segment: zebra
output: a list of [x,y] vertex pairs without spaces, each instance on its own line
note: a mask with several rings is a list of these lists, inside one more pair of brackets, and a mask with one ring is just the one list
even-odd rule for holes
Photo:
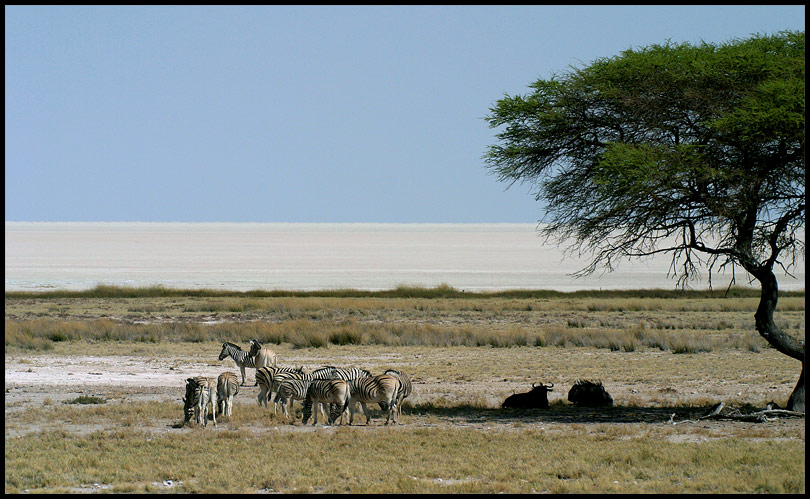
[[294,400],[305,400],[309,386],[312,380],[302,379],[298,379],[293,377],[282,380],[278,387],[274,402],[274,408],[280,402],[284,415],[285,419],[289,421],[288,406],[291,412]]
[[[383,374],[389,374],[397,378],[400,384],[396,398],[397,404],[398,416],[401,416],[402,406],[403,400],[411,394],[412,390],[412,384],[410,378],[403,372],[391,369],[387,369]],[[382,410],[387,410],[387,406],[385,402],[380,402],[379,405]]]
[[243,350],[236,344],[229,342],[225,342],[222,346],[222,350],[218,357],[220,361],[224,360],[227,356],[231,356],[241,371],[242,381],[241,385],[245,387],[245,368],[264,367],[255,365],[255,357],[252,357],[249,352]]
[[[344,421],[344,413],[349,403],[350,397],[350,393],[349,382],[341,379],[321,379],[311,381],[307,391],[303,407],[302,423],[306,424],[313,412],[312,408],[313,404],[321,404],[325,409],[326,405],[334,404],[329,412],[328,423],[330,426],[340,415],[341,423]],[[315,409],[314,414],[313,426],[317,424],[317,419],[318,411]]]
[[[331,371],[320,369],[314,371],[310,373],[304,373],[302,367],[295,371],[273,373],[272,378],[271,390],[269,393],[268,400],[274,391],[276,394],[273,404],[273,413],[277,414],[277,408],[280,400],[285,413],[285,417],[287,417],[287,411],[283,405],[287,400],[288,396],[279,396],[281,389],[281,385],[287,381],[291,380],[295,380],[303,382],[310,382],[317,379],[332,379],[336,378]],[[297,398],[299,400],[304,400],[306,392],[306,386],[303,389],[303,395]],[[292,398],[289,402],[290,409],[292,406]],[[288,393],[284,395],[289,395],[290,388],[286,388]]]
[[202,424],[207,427],[207,418],[208,404],[210,403],[212,407],[212,416],[215,428],[217,425],[216,418],[217,396],[217,379],[199,376],[186,379],[186,394],[183,399],[184,405],[184,426],[193,416],[197,425]]
[[398,378],[390,374],[382,374],[372,377],[363,377],[349,381],[351,396],[349,405],[350,415],[349,425],[353,424],[353,418],[357,401],[361,404],[367,419],[366,425],[370,424],[371,417],[367,404],[372,403],[385,403],[387,415],[386,426],[393,416],[396,424],[396,417],[397,395],[399,391],[400,384]]
[[230,370],[219,375],[217,382],[217,398],[218,402],[217,407],[217,413],[220,414],[224,413],[228,417],[232,416],[233,397],[239,393],[239,384],[237,375]]
[[250,345],[249,355],[254,358],[254,366],[259,367],[270,366],[272,363],[272,367],[276,367],[276,354],[268,348],[261,345],[255,338],[250,341]]
[[373,375],[368,370],[357,368],[341,368],[333,366],[324,366],[312,372],[313,379],[342,379],[348,381],[362,377],[370,377]]
[[259,387],[259,393],[257,397],[258,404],[267,407],[267,403],[271,398],[273,393],[277,391],[278,384],[291,373],[303,374],[303,367],[294,368],[284,367],[259,367],[256,372],[256,382]]
[[335,378],[347,380],[351,380],[363,377],[371,377],[372,375],[368,370],[357,368],[340,368],[333,366],[324,366],[312,372],[315,379],[324,379]]

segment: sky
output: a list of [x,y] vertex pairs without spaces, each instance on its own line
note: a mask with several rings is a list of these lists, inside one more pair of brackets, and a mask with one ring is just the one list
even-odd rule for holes
[[497,138],[484,118],[503,95],[527,94],[531,83],[628,49],[666,42],[717,43],[785,30],[804,30],[804,5],[736,6],[484,6],[5,6],[5,221],[427,223],[536,223],[544,216],[530,185],[501,183],[486,169],[483,156]]

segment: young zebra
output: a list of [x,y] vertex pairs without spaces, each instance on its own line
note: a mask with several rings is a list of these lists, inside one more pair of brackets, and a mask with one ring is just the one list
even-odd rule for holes
[[[259,387],[259,393],[257,397],[258,404],[267,407],[267,402],[271,399],[274,392],[277,392],[278,384],[290,374],[294,373],[299,374],[303,374],[303,367],[294,368],[282,367],[262,367],[257,369],[256,376],[256,381]],[[274,414],[275,412],[275,404],[274,406]]]
[[[391,369],[387,369],[383,374],[389,374],[397,378],[400,384],[396,397],[398,416],[401,416],[402,406],[403,401],[412,393],[412,383],[408,376],[403,372]],[[385,411],[387,407],[384,401],[379,403],[381,409]]]
[[353,417],[357,401],[361,404],[364,413],[367,419],[366,425],[370,424],[371,417],[367,404],[372,403],[384,403],[386,407],[387,417],[386,426],[393,417],[396,424],[396,418],[397,394],[399,390],[399,381],[395,376],[388,374],[382,374],[372,377],[363,377],[349,381],[351,396],[349,405],[350,413],[349,425],[353,424]]
[[268,366],[276,367],[276,354],[268,348],[261,345],[255,338],[250,341],[250,345],[249,355],[254,358],[254,363],[257,368]]
[[[255,361],[256,357],[251,356],[249,352],[243,350],[236,344],[229,342],[223,343],[221,352],[218,357],[220,361],[224,360],[227,356],[231,356],[241,371],[242,382],[241,385],[246,385],[245,367],[252,368],[265,367],[262,365],[256,365]],[[269,359],[263,359],[264,362],[269,362]]]
[[293,403],[294,400],[305,400],[311,380],[303,379],[297,379],[292,377],[283,380],[279,385],[274,401],[274,407],[280,403],[284,414],[285,420],[289,420],[289,411],[292,411]]
[[218,414],[224,414],[229,417],[232,415],[233,398],[239,393],[239,384],[237,375],[232,372],[228,371],[219,375],[217,382],[217,400],[218,398],[217,411]]
[[[340,379],[328,379],[324,380],[312,380],[308,388],[303,406],[303,412],[302,423],[306,424],[308,420],[313,413],[313,404],[321,404],[324,409],[331,404],[335,404],[329,412],[328,423],[331,426],[340,415],[341,423],[343,423],[345,410],[349,403],[350,397],[350,389],[347,381]],[[317,424],[317,419],[318,411],[315,409],[314,414],[313,426]]]
[[216,418],[217,396],[217,382],[214,378],[210,378],[201,376],[186,379],[186,394],[183,399],[184,405],[184,425],[189,422],[193,415],[196,423],[207,426],[207,414],[209,402],[212,409],[211,410],[214,426],[217,426]]

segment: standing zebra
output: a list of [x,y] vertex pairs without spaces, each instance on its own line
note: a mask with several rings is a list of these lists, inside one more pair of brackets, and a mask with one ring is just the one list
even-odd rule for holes
[[294,400],[305,400],[311,380],[291,378],[283,379],[279,385],[274,402],[274,408],[280,402],[284,414],[285,420],[289,420],[288,406],[291,412]]
[[[400,384],[396,397],[398,416],[401,416],[402,406],[403,400],[411,394],[412,390],[412,383],[408,376],[403,372],[391,369],[387,369],[383,374],[389,374],[397,378]],[[380,402],[380,408],[383,410],[387,410],[386,404],[384,402]]]
[[219,375],[217,382],[217,397],[218,401],[217,408],[217,413],[220,414],[224,413],[228,417],[232,416],[233,397],[239,393],[239,384],[237,375],[230,370]]
[[262,367],[257,369],[256,374],[256,382],[259,387],[259,393],[257,397],[258,404],[267,407],[267,402],[272,399],[272,394],[277,391],[278,385],[282,380],[287,378],[291,374],[303,374],[303,367],[294,368],[282,367]]
[[257,367],[255,363],[255,357],[252,357],[248,352],[243,350],[237,345],[230,342],[225,342],[222,346],[222,350],[219,356],[220,361],[224,360],[227,356],[231,356],[241,371],[242,381],[241,385],[246,385],[245,380],[245,368],[247,367],[252,368]]
[[[329,412],[328,423],[330,426],[340,416],[342,423],[345,410],[349,403],[350,397],[350,389],[347,381],[340,379],[328,379],[324,380],[313,380],[308,387],[305,400],[303,406],[303,412],[302,423],[306,424],[311,415],[313,415],[313,404],[320,404],[325,408],[331,404],[335,404]],[[313,426],[317,424],[317,418],[318,412],[316,408],[314,412]]]
[[183,399],[184,405],[184,425],[194,416],[196,423],[207,426],[207,414],[209,402],[212,407],[212,416],[215,428],[217,425],[216,418],[217,396],[217,379],[199,376],[186,379],[186,394]]
[[366,425],[370,424],[371,417],[367,404],[372,403],[384,403],[387,408],[387,413],[386,426],[394,415],[394,423],[396,423],[396,418],[397,394],[399,390],[399,382],[397,378],[389,374],[382,374],[372,377],[363,377],[349,381],[350,386],[351,398],[349,405],[350,413],[349,425],[353,424],[353,417],[357,401],[361,404],[367,419]]
[[332,366],[324,366],[312,372],[314,379],[324,379],[335,378],[347,380],[356,379],[362,377],[371,377],[372,375],[368,370],[357,368],[340,368]]
[[276,367],[276,354],[268,348],[261,345],[255,338],[250,341],[250,348],[249,355],[254,358],[254,362],[255,368],[269,366]]

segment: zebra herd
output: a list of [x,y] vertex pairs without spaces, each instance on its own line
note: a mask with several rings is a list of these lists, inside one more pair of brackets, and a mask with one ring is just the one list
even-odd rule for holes
[[[354,413],[359,402],[366,417],[366,424],[370,425],[371,417],[368,404],[378,404],[386,414],[386,424],[398,422],[403,401],[412,393],[412,383],[405,373],[391,369],[375,376],[366,369],[325,366],[306,373],[303,368],[277,367],[276,354],[253,339],[249,351],[243,351],[236,343],[224,342],[218,360],[230,356],[241,370],[243,387],[245,383],[245,367],[256,368],[256,384],[259,388],[257,401],[260,406],[268,407],[268,402],[272,401],[274,415],[280,403],[285,421],[289,421],[294,401],[299,400],[303,406],[303,425],[313,416],[313,425],[317,424],[319,408],[324,413],[329,425],[340,419],[340,424],[345,424],[345,415],[349,414],[349,425],[353,424]],[[208,404],[212,406],[212,419],[216,428],[216,414],[232,415],[233,398],[239,391],[239,380],[234,372],[224,372],[217,379],[200,376],[186,379],[186,393],[184,399],[184,425],[194,419],[195,423],[207,426]]]

